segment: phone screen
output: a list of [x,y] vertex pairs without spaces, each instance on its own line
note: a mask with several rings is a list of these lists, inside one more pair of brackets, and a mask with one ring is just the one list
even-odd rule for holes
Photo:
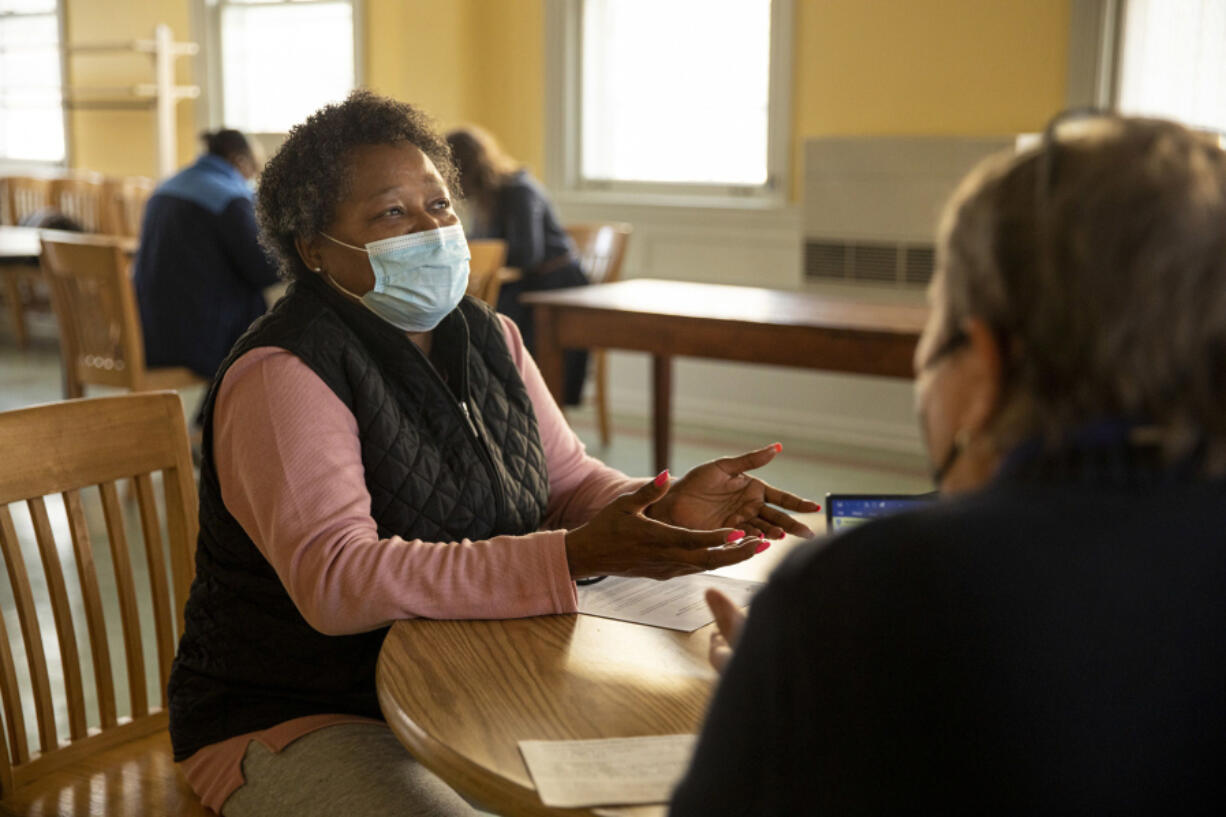
[[932,494],[906,495],[849,495],[827,494],[827,502],[828,526],[831,533],[863,523],[875,518],[888,515],[927,504],[936,497]]

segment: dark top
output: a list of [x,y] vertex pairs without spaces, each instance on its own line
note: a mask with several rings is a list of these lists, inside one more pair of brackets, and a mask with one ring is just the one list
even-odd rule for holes
[[754,602],[742,640],[717,692],[691,768],[675,794],[671,815],[760,815],[923,812],[932,813],[1162,813],[1220,811],[1226,795],[1226,482],[1186,481],[1108,458],[1094,465],[1046,469],[1043,474],[1006,473],[980,494],[867,524],[837,537],[808,543],[789,556]]
[[222,158],[207,154],[160,185],[149,200],[143,218],[140,243],[133,274],[145,344],[147,365],[183,365],[205,377],[212,377],[229,349],[266,306],[262,290],[277,282],[277,267],[259,246],[251,192],[241,174]]
[[511,175],[498,191],[494,211],[489,218],[489,223],[475,223],[468,236],[473,239],[497,238],[507,242],[507,266],[521,269],[528,276],[538,273],[545,263],[561,256],[574,258],[575,254],[572,242],[560,223],[547,195],[538,182],[525,170]]
[[354,415],[359,432],[365,481],[379,537],[449,541],[487,539],[496,534],[521,535],[538,529],[548,501],[548,474],[531,401],[506,344],[501,322],[484,303],[467,297],[436,327],[430,360],[401,332],[334,290],[317,276],[307,275],[293,284],[286,296],[235,345],[206,400],[200,479],[200,526],[196,552],[196,573],[185,609],[185,626],[169,681],[169,724],[176,760],[183,760],[206,745],[307,715],[339,712],[380,718],[375,688],[375,668],[386,627],[359,634],[327,635],[312,628],[299,612],[272,567],[224,505],[213,458],[212,405],[227,365],[249,349],[272,345],[289,350],[321,378]]

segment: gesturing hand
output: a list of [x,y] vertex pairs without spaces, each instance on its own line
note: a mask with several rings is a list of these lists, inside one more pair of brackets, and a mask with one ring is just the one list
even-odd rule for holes
[[746,617],[730,598],[712,587],[705,592],[705,599],[715,618],[717,632],[712,633],[709,649],[709,661],[718,673],[722,673],[731,658],[740,636]]
[[634,492],[620,496],[596,514],[589,522],[568,532],[565,537],[567,556],[571,577],[577,579],[602,575],[642,576],[662,580],[681,575],[705,571],[743,561],[768,545],[756,538],[746,538],[743,531],[726,528],[714,530],[689,530],[649,519],[643,515],[643,510],[669,492],[666,472]]
[[812,512],[820,510],[820,505],[775,488],[746,472],[762,467],[771,461],[781,450],[780,444],[773,444],[762,449],[738,456],[716,459],[696,467],[675,483],[667,494],[649,510],[652,518],[688,528],[732,527],[743,530],[749,535],[778,539],[789,533],[804,537],[813,537],[813,532],[786,513],[770,505],[796,512]]

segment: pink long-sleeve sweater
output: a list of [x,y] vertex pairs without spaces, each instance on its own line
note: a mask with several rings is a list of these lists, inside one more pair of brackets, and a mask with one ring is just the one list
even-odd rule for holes
[[[565,552],[564,531],[586,521],[614,497],[643,485],[589,456],[550,395],[513,322],[501,316],[507,344],[533,404],[549,473],[549,503],[542,531],[522,536],[498,536],[485,541],[433,542],[378,537],[365,484],[356,419],[325,383],[290,351],[260,346],[243,355],[225,372],[214,408],[214,456],[224,504],[273,567],[306,622],[325,634],[340,635],[369,631],[403,618],[511,618],[576,611],[577,599]],[[268,729],[236,736],[201,749],[180,764],[190,785],[207,807],[219,812],[226,798],[244,782],[240,763],[252,739],[277,752],[302,735],[326,726],[369,719],[343,714],[322,714],[293,719]]]

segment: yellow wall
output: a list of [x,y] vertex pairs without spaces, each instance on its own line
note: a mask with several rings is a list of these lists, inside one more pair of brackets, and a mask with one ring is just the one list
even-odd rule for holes
[[998,135],[1040,129],[1049,117],[1064,106],[1070,6],[1069,0],[796,0],[793,89],[793,177],[798,191],[804,138],[822,135]]
[[474,77],[474,104],[469,116],[473,123],[482,125],[495,134],[509,153],[539,175],[544,170],[545,68],[544,10],[542,0],[473,0],[480,9],[474,29],[478,46],[484,56]]
[[[156,175],[154,111],[76,110],[69,117],[70,160],[73,166],[113,175]],[[189,0],[63,0],[69,44],[94,43],[100,41],[152,38],[155,24],[165,23],[171,26],[178,41],[191,39],[189,28]],[[81,86],[126,86],[154,81],[153,65],[150,56],[134,54],[122,55],[78,54],[70,57],[70,83]],[[178,150],[181,162],[189,160],[198,150],[195,110],[193,102],[180,102],[178,108]],[[179,58],[177,66],[177,83],[192,83],[191,58]]]
[[371,89],[417,105],[433,115],[444,129],[466,124],[482,125],[497,136],[509,153],[537,172],[542,168],[544,148],[544,35],[543,4],[538,0],[450,0],[443,2],[420,0],[367,0],[366,81]]
[[[818,135],[997,134],[1038,129],[1064,102],[1070,0],[795,0],[792,126],[793,190],[800,190],[804,138]],[[539,173],[544,165],[544,0],[366,0],[365,77],[371,89],[420,105],[446,128],[465,123],[481,124],[497,135],[510,153]],[[154,167],[151,113],[80,112],[71,117],[75,165],[111,173],[151,173]],[[189,0],[65,0],[70,41],[147,36],[156,22],[168,22],[179,37],[189,38]],[[105,84],[145,81],[152,77],[147,58],[106,58],[74,57],[75,81]],[[180,104],[180,161],[187,162],[197,152],[195,110],[191,103]],[[180,82],[191,82],[191,61],[180,60]]]
[[443,2],[420,0],[367,0],[366,6],[365,75],[366,83],[372,90],[419,106],[436,118],[442,127],[450,127],[466,120],[470,114],[471,51],[464,47],[472,24],[469,0],[447,0]]

